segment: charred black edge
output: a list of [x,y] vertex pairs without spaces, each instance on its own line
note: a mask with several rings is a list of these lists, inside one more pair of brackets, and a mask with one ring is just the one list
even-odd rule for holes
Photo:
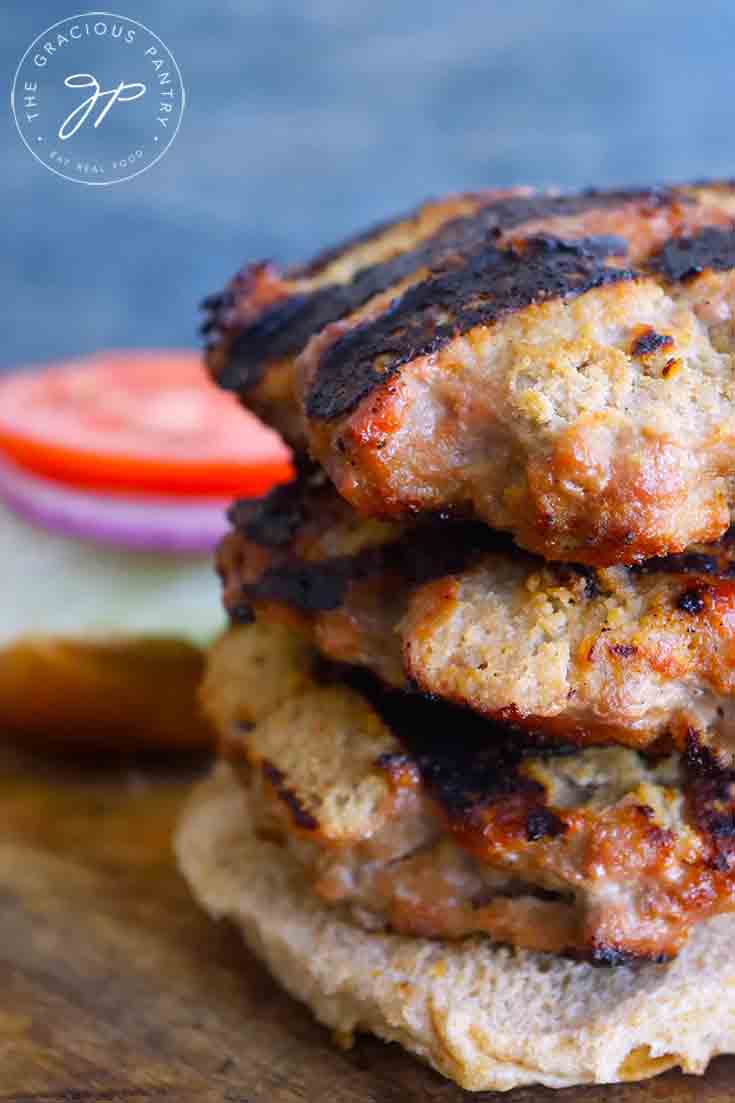
[[[528,798],[526,827],[529,841],[559,835],[567,829],[565,823],[545,802],[545,789],[540,783],[518,772],[526,758],[558,758],[574,756],[580,752],[579,746],[556,743],[539,743],[533,736],[498,723],[460,706],[423,695],[388,687],[370,670],[318,657],[311,676],[323,686],[349,686],[369,703],[395,738],[402,750],[382,754],[375,760],[376,767],[389,773],[397,769],[417,769],[421,779],[451,820],[467,822],[481,809],[500,799],[522,793]],[[283,774],[265,759],[260,767],[273,786],[283,788]]]
[[508,546],[505,539],[479,523],[468,522],[438,527],[430,523],[423,524],[416,530],[392,542],[365,549],[355,555],[312,561],[289,557],[265,569],[256,582],[242,585],[236,605],[251,606],[263,602],[277,602],[307,614],[331,611],[343,605],[351,584],[376,575],[397,575],[409,588],[465,569],[484,552]]
[[643,358],[663,349],[673,346],[674,342],[671,335],[657,333],[652,327],[648,327],[645,332],[635,339],[631,348],[631,356],[638,358]]
[[[521,772],[524,759],[579,754],[579,747],[542,747],[522,741],[516,734],[465,709],[385,688],[374,675],[361,669],[329,663],[325,671],[325,680],[350,685],[370,702],[403,749],[379,755],[374,765],[387,773],[414,770],[451,827],[472,828],[482,824],[484,810],[507,802],[512,814],[517,808],[525,821],[528,842],[559,836],[567,829],[564,821],[547,805],[544,787]],[[682,758],[683,790],[689,801],[694,826],[713,845],[712,869],[728,875],[735,864],[735,770],[724,768],[694,730],[690,730]],[[640,953],[599,940],[587,948],[569,947],[563,955],[604,968],[635,967],[646,964],[665,964],[676,955],[664,953]],[[295,826],[306,831],[316,831],[320,824],[285,783],[284,774],[266,758],[259,767],[292,817]]]
[[291,482],[277,486],[261,497],[236,500],[228,511],[227,516],[232,526],[245,534],[247,538],[262,547],[283,548],[291,544],[307,520],[308,514],[308,498],[326,486],[326,477],[322,471],[307,460],[297,460],[297,475]]
[[482,554],[495,551],[520,556],[508,535],[497,533],[480,522],[449,520],[435,516],[426,517],[414,529],[380,545],[366,548],[355,554],[316,560],[300,558],[296,550],[299,535],[311,527],[319,533],[332,522],[331,509],[343,505],[321,470],[305,464],[293,482],[276,488],[264,497],[238,501],[231,507],[228,515],[232,525],[246,540],[274,552],[272,560],[256,581],[242,585],[228,603],[228,613],[243,624],[252,618],[253,606],[261,602],[275,601],[307,614],[334,610],[344,602],[350,584],[382,573],[396,575],[410,588],[465,568]]
[[[225,388],[245,393],[262,381],[269,361],[299,353],[314,333],[361,307],[371,298],[425,267],[434,271],[460,263],[462,256],[504,233],[529,222],[560,216],[570,216],[638,200],[653,207],[671,204],[674,194],[666,189],[631,189],[607,192],[590,190],[574,195],[541,195],[489,200],[474,213],[451,220],[414,248],[359,270],[348,284],[330,284],[305,294],[291,296],[268,309],[254,322],[240,329],[231,339],[225,351],[225,362],[218,372],[217,382]],[[204,300],[202,306],[207,314],[201,331],[215,342],[229,333],[229,319],[238,290],[228,289]],[[325,256],[331,261],[351,247],[348,241],[347,246],[326,252],[314,262],[320,267]],[[357,243],[377,235],[375,230],[357,238]],[[625,242],[618,238],[617,248],[625,248]],[[311,268],[308,264],[302,271],[307,274]],[[392,225],[388,222],[378,233]]]
[[631,574],[666,573],[699,576],[714,579],[726,580],[735,576],[735,527],[731,527],[717,542],[705,546],[707,550],[686,552],[662,557],[651,558],[629,568]]
[[348,683],[365,696],[403,748],[402,752],[380,756],[376,765],[383,769],[412,767],[417,770],[422,782],[450,823],[458,827],[473,825],[487,808],[501,801],[520,797],[522,802],[517,812],[525,819],[526,836],[530,842],[564,833],[567,825],[546,803],[546,792],[541,784],[521,772],[520,768],[526,757],[559,757],[575,753],[579,748],[556,745],[541,746],[531,739],[460,706],[398,690],[388,689],[370,672],[353,670],[347,676]]
[[705,270],[723,271],[735,268],[735,228],[707,227],[694,236],[673,238],[650,260],[648,265],[651,270],[659,273],[668,281],[673,283],[686,282],[694,278]]
[[260,765],[261,771],[281,801],[287,808],[296,826],[304,830],[313,831],[317,830],[319,826],[318,820],[309,812],[303,806],[294,792],[285,783],[285,775],[268,760],[264,758]]
[[332,421],[353,411],[369,393],[390,381],[404,364],[416,358],[435,353],[452,340],[479,325],[490,325],[531,305],[552,300],[569,300],[596,288],[638,278],[633,270],[607,266],[599,254],[609,247],[585,240],[571,242],[540,235],[513,247],[500,249],[487,245],[463,259],[463,263],[411,287],[377,318],[354,328],[329,345],[318,364],[306,397],[306,417],[319,421]]
[[370,564],[364,560],[357,562],[357,557],[346,557],[321,563],[312,563],[301,561],[284,564],[267,569],[255,584],[242,586],[240,603],[252,609],[261,603],[275,602],[306,614],[329,612],[339,608],[344,602],[349,584],[370,572]]
[[432,704],[426,724],[436,724],[440,718],[436,711],[447,710],[446,719],[456,733],[450,745],[426,744],[420,709],[416,699],[406,695],[409,719],[396,723],[395,706],[378,708],[387,725],[407,750],[405,754],[383,756],[377,763],[383,769],[415,767],[423,784],[451,825],[461,829],[481,825],[483,813],[494,805],[519,803],[513,810],[522,825],[529,843],[562,835],[568,830],[565,821],[546,804],[546,792],[541,784],[523,774],[520,769],[525,757],[571,753],[565,748],[529,746],[499,726],[454,706]]
[[[261,498],[240,500],[230,508],[229,517],[233,527],[249,541],[275,552],[274,561],[256,582],[244,587],[228,606],[230,618],[244,624],[253,618],[253,605],[263,600],[283,603],[305,613],[320,613],[340,607],[351,583],[385,572],[395,572],[409,587],[469,568],[482,554],[494,553],[527,560],[530,567],[543,568],[543,562],[519,550],[508,535],[496,532],[481,523],[431,515],[396,539],[353,555],[320,560],[303,560],[293,549],[300,533],[311,525],[318,530],[330,522],[329,508],[332,500],[340,502],[321,469],[304,462],[295,481],[277,488]],[[692,585],[684,586],[677,601],[678,609],[692,615],[702,612],[707,580],[735,578],[735,530],[729,530],[721,540],[704,550],[651,559],[627,569],[634,575],[653,573],[692,576]],[[604,583],[595,569],[572,563],[546,564],[564,584],[570,585],[576,577],[583,580],[585,597],[590,601],[604,593]]]
[[735,868],[735,768],[723,765],[712,750],[705,745],[697,731],[691,728],[687,734],[683,759],[685,780],[685,791],[688,802],[690,816],[696,828],[709,843],[711,850],[710,866],[718,872],[729,873]]

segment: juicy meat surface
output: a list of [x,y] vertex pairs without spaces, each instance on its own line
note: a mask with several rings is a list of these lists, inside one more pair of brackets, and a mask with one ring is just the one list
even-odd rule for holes
[[304,474],[301,479],[260,500],[237,503],[232,509],[233,531],[223,542],[218,559],[227,610],[236,622],[253,616],[297,629],[331,660],[366,667],[391,687],[410,688],[461,705],[538,739],[581,745],[619,743],[637,748],[684,749],[690,734],[727,756],[735,756],[735,538],[692,549],[684,555],[598,570],[540,561],[478,523],[426,523],[413,529],[359,518],[319,473]]
[[[303,428],[292,394],[295,354],[309,341],[297,364],[298,392],[306,413],[310,447],[347,498],[364,513],[396,519],[438,509],[477,516],[544,556],[603,565],[664,554],[719,535],[730,521],[732,341],[733,188],[724,185],[648,192],[598,192],[567,196],[486,194],[448,199],[454,218],[437,202],[341,253],[309,275],[282,279],[260,268],[247,270],[222,297],[210,300],[210,368],[221,383],[238,389],[265,417],[298,437]],[[254,398],[254,386],[271,392],[270,409]]]
[[[223,736],[223,749],[240,773],[262,835],[293,850],[313,891],[365,927],[427,937],[456,938],[474,934],[538,950],[571,954],[610,966],[637,959],[664,960],[676,955],[696,923],[735,904],[735,775],[690,736],[685,751],[651,759],[625,748],[596,748],[548,753],[510,741],[499,731],[488,741],[488,722],[461,710],[397,693],[383,693],[372,683],[348,686],[349,672],[320,672],[316,661],[306,683],[300,659],[291,682],[300,682],[293,694],[262,704],[254,721],[244,725],[240,719],[260,681],[275,682],[266,665],[272,660],[280,679],[285,662],[270,629],[257,624],[231,631],[211,654],[207,699]],[[265,631],[265,642],[252,640]]]

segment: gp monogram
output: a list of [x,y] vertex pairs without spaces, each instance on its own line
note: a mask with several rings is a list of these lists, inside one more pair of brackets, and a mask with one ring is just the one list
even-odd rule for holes
[[105,12],[87,12],[59,21],[36,38],[24,53],[14,78],[10,102],[19,134],[34,157],[52,172],[69,180],[90,185],[104,186],[130,179],[151,167],[166,153],[178,132],[185,104],[185,91],[177,62],[162,40],[142,24],[127,17]]

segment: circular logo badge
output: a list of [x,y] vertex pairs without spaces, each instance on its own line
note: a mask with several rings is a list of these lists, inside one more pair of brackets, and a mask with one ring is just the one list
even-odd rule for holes
[[178,133],[185,104],[185,94],[181,73],[173,56],[161,39],[140,22],[113,13],[93,11],[69,17],[51,26],[33,41],[21,59],[13,81],[11,104],[18,131],[33,156],[50,171],[71,181],[100,187],[121,182],[143,173],[163,157]]

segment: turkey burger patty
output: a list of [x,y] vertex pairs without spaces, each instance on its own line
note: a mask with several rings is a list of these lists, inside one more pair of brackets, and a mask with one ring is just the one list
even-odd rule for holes
[[735,711],[735,539],[695,548],[683,555],[599,570],[542,562],[478,523],[429,523],[412,528],[361,518],[317,471],[304,471],[297,482],[275,489],[267,498],[240,502],[231,510],[232,528],[217,557],[231,619],[279,620],[304,633],[328,659],[366,667],[392,688],[419,689],[546,740],[579,745],[618,743],[659,752],[684,751],[690,735],[726,756],[733,754]]
[[662,961],[676,955],[698,921],[735,905],[734,776],[691,736],[684,752],[651,758],[623,747],[543,750],[523,745],[465,711],[378,689],[369,679],[353,685],[350,671],[323,668],[312,650],[280,626],[254,625],[232,630],[214,648],[204,692],[205,703],[244,786],[261,836],[288,848],[306,872],[313,892],[368,929],[450,939],[481,932],[495,941],[587,958],[602,964],[617,964],[637,958]]
[[733,431],[728,418],[732,370],[733,188],[720,186],[554,195],[480,193],[437,202],[304,268],[281,275],[269,266],[254,266],[239,274],[224,293],[207,300],[210,370],[302,448],[304,437],[343,495],[363,513],[398,520],[439,509],[472,516],[513,534],[519,543],[547,558],[607,565],[680,551],[695,541],[717,538],[730,524]]

